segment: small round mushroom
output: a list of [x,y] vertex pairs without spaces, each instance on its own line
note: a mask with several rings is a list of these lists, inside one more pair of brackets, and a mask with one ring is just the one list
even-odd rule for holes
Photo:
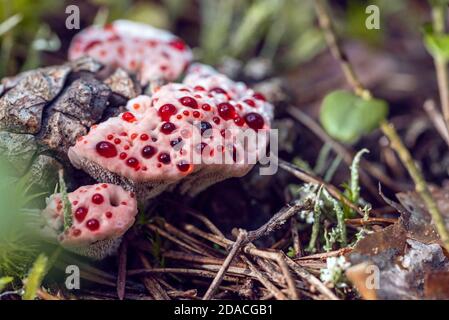
[[118,20],[103,27],[91,26],[78,33],[74,38],[69,49],[69,59],[73,60],[83,56],[90,56],[107,65],[118,66],[126,70],[136,73],[143,86],[151,82],[170,81],[177,79],[186,68],[193,58],[191,50],[184,41],[167,31],[158,29],[145,24],[122,20]]
[[254,165],[260,153],[265,151],[267,141],[262,139],[258,144],[247,143],[239,138],[241,134],[251,132],[267,133],[270,128],[273,107],[264,98],[242,83],[236,83],[207,66],[195,65],[190,70],[183,84],[173,83],[161,87],[152,97],[140,96],[127,102],[127,111],[98,125],[90,130],[89,134],[79,139],[75,145],[69,149],[69,158],[74,166],[82,169],[98,180],[122,185],[125,189],[134,191],[143,198],[150,198],[180,183],[180,192],[194,195],[216,182],[232,177],[244,176]]
[[134,194],[118,186],[106,183],[81,187],[68,195],[72,210],[71,226],[64,230],[64,216],[62,195],[58,193],[50,196],[47,200],[47,206],[41,213],[46,223],[43,231],[57,239],[63,247],[82,255],[97,259],[101,259],[116,252],[121,240],[122,235],[133,225],[137,211],[137,202]]

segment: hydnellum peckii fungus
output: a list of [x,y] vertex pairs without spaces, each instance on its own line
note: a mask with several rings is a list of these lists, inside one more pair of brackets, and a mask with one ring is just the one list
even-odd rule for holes
[[[90,257],[102,258],[115,252],[121,237],[132,225],[137,211],[136,199],[143,202],[165,191],[175,189],[182,194],[194,195],[216,182],[232,177],[240,177],[248,173],[260,157],[265,155],[273,112],[273,107],[261,93],[256,92],[241,82],[235,82],[208,66],[197,64],[191,65],[192,51],[183,41],[170,33],[141,24],[125,21],[117,21],[104,27],[91,26],[76,35],[69,50],[70,62],[63,65],[30,71],[2,81],[3,86],[0,90],[0,129],[17,134],[0,136],[18,140],[15,136],[28,135],[36,146],[33,150],[68,167],[72,164],[90,175],[100,184],[82,187],[69,194],[74,219],[65,219],[62,209],[66,208],[60,193],[50,196],[47,208],[42,211],[45,222],[44,230],[68,249]],[[81,180],[69,174],[70,185],[80,186]],[[151,96],[140,95],[149,83]],[[182,83],[171,83],[185,73]]]
[[[58,240],[62,246],[70,250],[92,258],[101,259],[116,252],[123,234],[133,225],[137,211],[137,202],[135,196],[132,192],[125,191],[122,187],[110,184],[97,184],[81,187],[68,195],[72,210],[70,218],[64,216],[64,202],[61,193],[54,194],[47,199],[47,206],[42,212],[42,216],[45,220],[44,233]],[[71,221],[63,221],[66,219]]]
[[158,29],[144,24],[123,20],[118,20],[103,27],[92,26],[83,30],[75,36],[69,49],[69,59],[73,60],[88,55],[106,65],[119,67],[136,74],[142,85],[155,81],[166,80],[171,81],[178,78],[192,60],[192,53],[189,47],[179,38],[167,31]]
[[234,82],[210,67],[198,64],[191,66],[183,83],[171,83],[161,87],[152,97],[140,96],[127,102],[127,111],[92,128],[87,135],[79,138],[68,154],[73,165],[85,171],[99,181],[120,184],[144,199],[150,198],[180,183],[180,192],[194,195],[214,183],[232,177],[244,176],[256,162],[249,162],[248,159],[257,159],[260,152],[265,151],[267,140],[261,139],[259,145],[247,143],[242,139],[238,139],[238,135],[247,130],[265,132],[269,131],[272,114],[272,105],[266,101],[262,94],[255,92],[242,83]]

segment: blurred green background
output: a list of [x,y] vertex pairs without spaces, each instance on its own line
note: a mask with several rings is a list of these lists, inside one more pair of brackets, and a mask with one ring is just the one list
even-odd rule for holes
[[[276,71],[294,68],[309,60],[324,49],[324,43],[315,21],[312,0],[161,0],[157,1],[105,0],[68,1],[54,0],[1,0],[0,13],[0,31],[1,43],[0,76],[13,75],[20,71],[64,61],[70,40],[78,30],[69,30],[65,28],[66,6],[72,4],[78,5],[81,13],[81,28],[94,24],[101,24],[118,19],[128,19],[147,23],[157,27],[168,29],[185,39],[195,50],[196,58],[206,63],[217,64],[228,58],[237,59],[243,62],[256,58],[272,62]],[[352,0],[348,1],[331,1],[339,18],[335,21],[345,21],[338,26],[347,37],[361,40],[372,46],[381,46],[386,40],[384,35],[405,31],[400,29],[412,25],[416,26],[424,1],[404,0],[377,0],[369,1]],[[381,30],[366,30],[364,22],[366,16],[365,9],[368,4],[376,4],[382,9],[382,19],[387,19],[386,27]],[[406,9],[407,15],[399,14]]]

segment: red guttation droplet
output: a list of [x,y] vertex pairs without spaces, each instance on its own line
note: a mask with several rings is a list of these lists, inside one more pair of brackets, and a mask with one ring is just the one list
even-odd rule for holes
[[134,168],[138,167],[139,163],[140,162],[136,159],[137,158],[132,157],[128,158],[126,162],[127,166],[132,167],[130,168]]
[[266,97],[261,93],[259,92],[255,92],[257,93],[254,93],[253,97],[256,99],[264,101],[266,101]]
[[215,87],[217,88],[213,88],[209,91],[214,93],[225,94],[226,96],[227,92],[225,90],[219,87]]
[[86,226],[89,230],[94,231],[98,230],[100,226],[100,224],[98,220],[96,219],[91,219],[86,222]]
[[111,143],[106,141],[101,141],[96,145],[96,149],[97,153],[106,158],[111,158],[117,156],[117,150],[115,146]]
[[177,39],[170,42],[169,45],[176,49],[180,51],[184,51],[186,47],[186,44],[181,39]]
[[142,156],[146,159],[149,159],[155,155],[156,151],[157,151],[155,147],[148,145],[146,146],[144,146],[141,152]]
[[244,100],[245,103],[252,107],[256,107],[256,105],[254,101],[250,99],[248,99]]
[[262,129],[264,126],[264,120],[262,116],[260,114],[256,113],[249,113],[245,115],[245,120],[248,126],[251,128],[255,130]]
[[92,202],[95,204],[99,205],[103,203],[104,202],[104,198],[101,194],[97,193],[92,196]]
[[181,98],[180,97],[179,101],[181,104],[187,107],[193,108],[194,109],[198,108],[198,104],[196,100],[193,98],[186,96]]
[[177,112],[177,111],[176,107],[172,104],[165,104],[159,109],[158,113],[162,121],[169,121],[171,116],[176,114]]
[[230,120],[235,118],[236,114],[235,108],[229,103],[223,102],[225,103],[220,103],[218,106],[218,112],[222,119],[223,118],[225,120]]
[[159,162],[160,162],[164,164],[169,164],[171,160],[170,155],[166,153],[160,153],[158,157]]
[[234,123],[238,126],[243,126],[245,122],[241,117],[237,116],[234,119]]
[[182,161],[177,164],[177,166],[178,170],[182,172],[188,172],[191,168],[191,164],[189,164],[189,163],[185,161]]
[[79,222],[82,222],[85,218],[88,212],[88,209],[84,207],[81,207],[77,208],[74,215],[75,219]]
[[109,211],[105,213],[105,215],[108,219],[112,218],[113,215],[112,212]]
[[160,131],[165,134],[169,134],[173,132],[176,128],[176,127],[173,123],[169,122],[165,122],[161,127]]
[[128,122],[132,122],[136,121],[136,119],[134,115],[130,112],[125,112],[124,114],[123,112],[122,118],[123,120]]

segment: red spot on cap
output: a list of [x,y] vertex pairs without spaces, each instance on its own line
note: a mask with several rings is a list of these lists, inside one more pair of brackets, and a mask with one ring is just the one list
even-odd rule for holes
[[74,214],[75,219],[79,222],[82,222],[85,218],[88,212],[88,209],[84,207],[81,207],[77,208]]
[[248,99],[244,100],[245,103],[252,107],[256,107],[256,105],[254,101],[250,99]]
[[216,88],[212,88],[212,89],[208,91],[215,93],[224,94],[226,95],[227,93],[225,90],[219,87],[214,87]]
[[187,107],[193,108],[194,109],[198,108],[198,104],[196,100],[195,99],[191,97],[186,96],[181,98],[180,97],[179,101],[181,104]]
[[117,150],[115,146],[111,143],[106,141],[101,141],[103,142],[99,142],[96,146],[96,150],[99,155],[106,158],[112,158],[116,156],[117,156]]
[[262,116],[260,114],[252,112],[245,115],[245,120],[248,126],[253,129],[255,130],[262,129],[264,126],[264,120]]
[[225,120],[230,120],[235,118],[236,114],[235,108],[229,103],[223,102],[225,103],[220,103],[218,106],[218,112],[222,119],[223,118]]
[[192,166],[192,165],[187,162],[183,160],[181,161],[177,164],[177,166],[178,170],[182,172],[187,172],[191,170]]
[[135,115],[130,112],[126,112],[122,114],[122,118],[123,120],[131,123],[136,121]]
[[258,100],[266,101],[266,100],[265,96],[261,93],[259,92],[255,92],[257,93],[254,93],[253,97]]
[[139,162],[136,158],[132,157],[131,157],[127,159],[126,164],[128,166],[132,168],[137,168],[139,164]]
[[91,219],[86,222],[86,226],[89,230],[94,231],[98,230],[100,226],[100,224],[98,220],[96,219]]
[[95,204],[99,205],[103,203],[104,202],[104,198],[103,195],[102,195],[98,193],[97,193],[92,196],[92,202]]
[[160,153],[158,156],[158,158],[159,162],[160,162],[164,164],[169,164],[171,160],[170,155],[167,153]]
[[157,151],[155,147],[148,145],[146,146],[144,146],[141,152],[142,156],[146,159],[149,159],[154,156]]
[[176,39],[174,40],[173,40],[168,44],[172,47],[180,51],[184,51],[186,47],[186,44],[180,39]]
[[176,114],[177,110],[175,106],[172,104],[165,104],[159,109],[158,113],[162,121],[169,121],[171,116]]
[[161,126],[160,131],[165,134],[169,134],[173,132],[176,128],[176,127],[173,123],[169,122],[166,122]]

